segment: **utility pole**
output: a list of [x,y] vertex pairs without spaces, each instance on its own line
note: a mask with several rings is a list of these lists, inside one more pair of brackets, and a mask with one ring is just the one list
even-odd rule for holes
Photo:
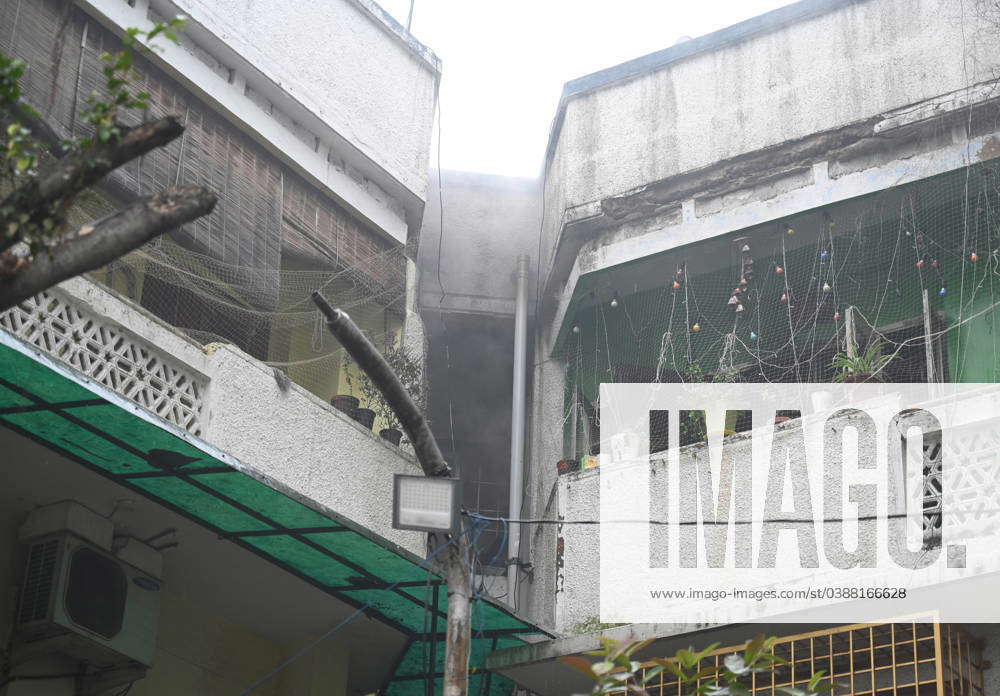
[[[424,417],[388,363],[347,314],[341,310],[333,308],[319,292],[313,292],[312,299],[327,320],[328,329],[378,388],[393,411],[414,448],[419,463],[425,475],[431,477],[452,477],[452,471],[446,462]],[[468,688],[468,672],[471,637],[471,585],[468,563],[468,542],[463,532],[451,540],[442,554],[447,585],[448,603],[443,691],[444,696],[466,696]]]

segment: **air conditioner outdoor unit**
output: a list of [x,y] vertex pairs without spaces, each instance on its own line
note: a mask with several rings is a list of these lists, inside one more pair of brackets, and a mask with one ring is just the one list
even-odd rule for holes
[[55,651],[85,662],[92,667],[109,668],[131,662],[151,666],[155,651],[160,598],[160,582],[149,574],[125,562],[96,545],[67,531],[31,538],[26,544],[26,563],[16,621],[21,645],[29,652]]

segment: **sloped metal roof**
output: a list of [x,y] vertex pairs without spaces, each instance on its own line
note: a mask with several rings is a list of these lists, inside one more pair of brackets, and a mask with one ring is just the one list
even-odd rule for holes
[[[105,388],[0,331],[0,424],[19,433],[201,525],[372,617],[407,635],[409,643],[382,691],[389,696],[425,693],[433,680],[435,692],[441,688],[447,599],[441,579],[411,553],[255,471],[208,444],[145,411]],[[510,693],[512,682],[481,670],[488,652],[524,643],[520,636],[545,633],[500,605],[480,597],[473,606],[473,637],[469,691],[477,695]]]

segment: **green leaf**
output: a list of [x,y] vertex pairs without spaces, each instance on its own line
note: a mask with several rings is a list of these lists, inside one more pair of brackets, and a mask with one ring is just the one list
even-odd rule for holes
[[729,684],[729,688],[733,696],[750,696],[751,691],[742,684],[738,682],[732,682]]
[[744,652],[746,662],[752,665],[757,659],[764,648],[765,638],[764,634],[759,634],[755,637],[754,637],[746,647]]
[[593,673],[599,676],[605,675],[612,671],[615,667],[614,663],[606,661],[595,663],[590,667]]
[[661,665],[656,665],[646,670],[642,679],[642,683],[645,684],[647,683],[659,675],[664,671],[664,667]]
[[790,696],[812,696],[807,692],[800,689],[789,687],[778,687],[778,691],[779,691]]

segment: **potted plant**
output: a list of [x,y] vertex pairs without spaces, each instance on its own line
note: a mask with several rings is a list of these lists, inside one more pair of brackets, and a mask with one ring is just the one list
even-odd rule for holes
[[834,382],[859,383],[884,380],[884,370],[893,359],[894,355],[883,355],[884,342],[875,340],[864,353],[851,355],[846,352],[841,352],[834,356],[831,365],[838,371],[833,380]]
[[349,416],[353,417],[355,411],[360,405],[357,397],[347,394],[337,394],[330,401],[331,405]]
[[[354,374],[350,369],[347,373],[352,392],[357,387],[365,407],[355,409],[355,419],[369,428],[373,427],[376,417],[380,418],[385,427],[379,431],[379,435],[388,442],[398,446],[402,436],[399,421],[380,391],[368,376],[362,370]],[[421,363],[410,351],[401,345],[390,344],[382,350],[383,356],[394,371],[418,408],[424,410],[424,399]]]

